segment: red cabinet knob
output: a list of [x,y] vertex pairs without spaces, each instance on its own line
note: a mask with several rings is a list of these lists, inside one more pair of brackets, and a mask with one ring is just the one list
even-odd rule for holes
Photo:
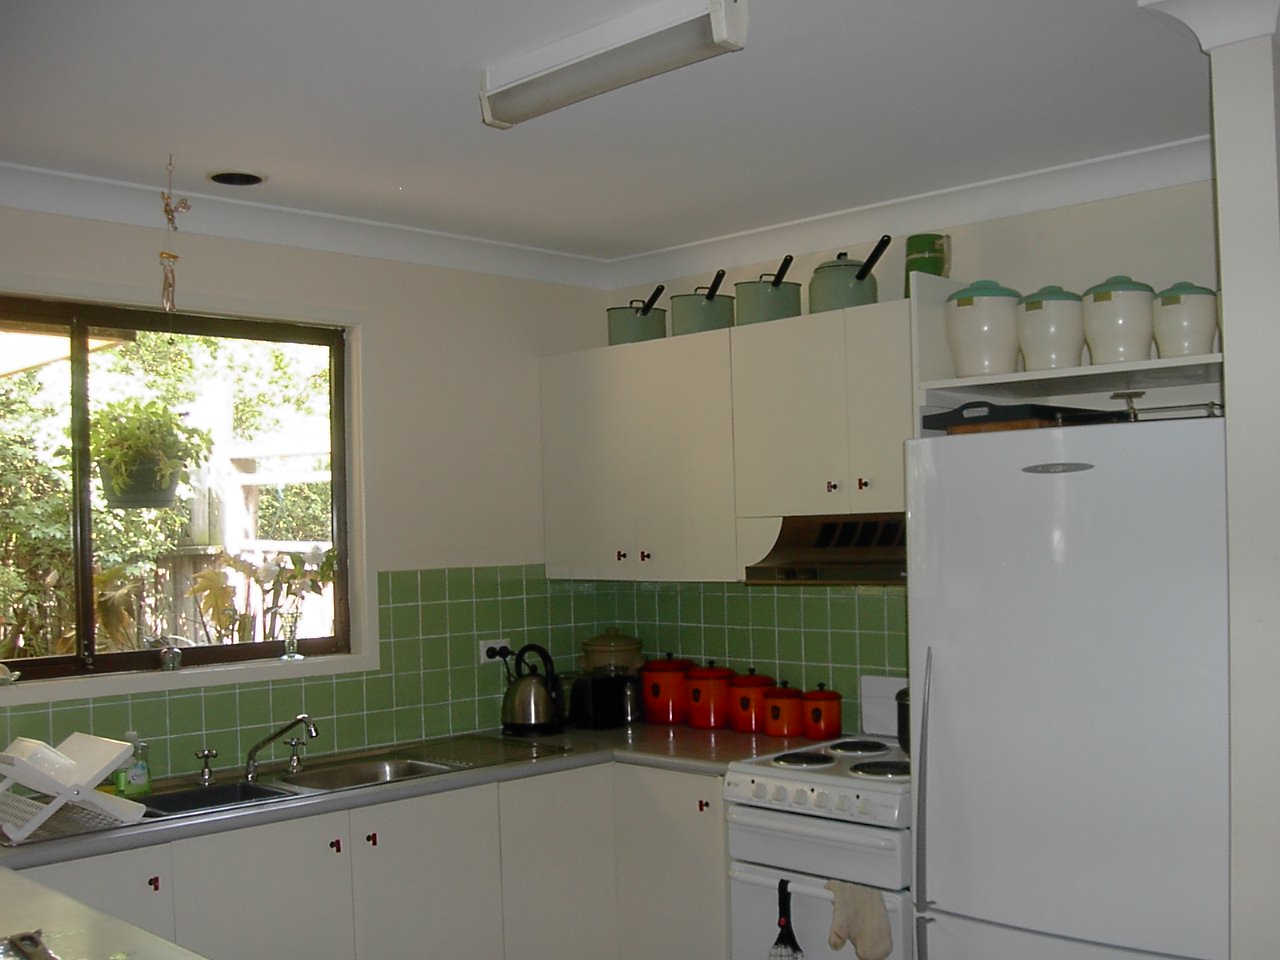
[[147,885],[154,891],[158,892],[160,888],[161,882],[159,876],[152,876],[147,881]]
[[365,839],[372,846],[378,846],[378,834],[374,832],[367,835]]
[[334,839],[329,843],[329,847],[337,853],[342,853],[342,844],[340,839]]

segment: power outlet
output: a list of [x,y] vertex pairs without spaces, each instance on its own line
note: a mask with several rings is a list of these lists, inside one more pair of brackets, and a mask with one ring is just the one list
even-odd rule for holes
[[[504,646],[510,651],[510,642],[505,638],[484,639],[478,642],[478,655],[480,665],[488,663],[499,664],[503,661],[495,653]],[[491,656],[490,651],[495,652]]]

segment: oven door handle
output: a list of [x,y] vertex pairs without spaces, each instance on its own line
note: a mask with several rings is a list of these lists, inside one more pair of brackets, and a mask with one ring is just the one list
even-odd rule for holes
[[[739,866],[735,864],[730,866],[728,873],[731,880],[765,888],[776,889],[778,884],[775,878]],[[794,895],[834,902],[834,894],[824,886],[820,886],[795,880],[788,876],[788,890]]]
[[916,866],[913,888],[916,911],[925,912],[930,905],[926,895],[927,823],[928,739],[933,662],[932,646],[926,649],[921,702],[921,710],[913,776],[916,793],[916,807],[912,821],[915,847]]
[[844,821],[835,821],[799,814],[760,810],[735,804],[727,807],[726,818],[731,835],[737,828],[768,832],[772,835],[801,837],[849,847],[877,851],[892,851],[900,847],[902,840],[897,834],[885,838],[870,834],[867,827],[853,826],[849,829],[841,829]]

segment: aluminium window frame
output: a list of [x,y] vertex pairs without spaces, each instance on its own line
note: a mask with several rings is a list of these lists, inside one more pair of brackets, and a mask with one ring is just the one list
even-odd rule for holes
[[[337,559],[334,583],[334,632],[331,637],[298,638],[299,651],[309,658],[327,655],[348,656],[356,651],[352,631],[351,543],[349,522],[348,385],[351,362],[347,328],[259,318],[162,311],[138,307],[0,295],[0,318],[37,321],[41,326],[66,327],[71,346],[72,532],[75,571],[77,652],[73,655],[9,659],[1,662],[22,672],[24,680],[59,680],[160,671],[161,650],[100,653],[88,648],[95,631],[91,521],[88,372],[88,343],[92,330],[132,330],[323,346],[330,350],[330,501],[334,547]],[[248,665],[279,660],[284,642],[275,640],[241,644],[183,647],[183,667]]]

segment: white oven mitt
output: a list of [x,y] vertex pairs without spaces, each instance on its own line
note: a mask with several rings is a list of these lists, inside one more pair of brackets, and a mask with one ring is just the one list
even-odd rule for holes
[[832,892],[834,899],[832,924],[828,943],[833,950],[839,950],[847,941],[851,941],[858,960],[885,960],[892,951],[892,936],[886,908],[880,891],[861,885],[832,880],[826,883],[826,888]]

